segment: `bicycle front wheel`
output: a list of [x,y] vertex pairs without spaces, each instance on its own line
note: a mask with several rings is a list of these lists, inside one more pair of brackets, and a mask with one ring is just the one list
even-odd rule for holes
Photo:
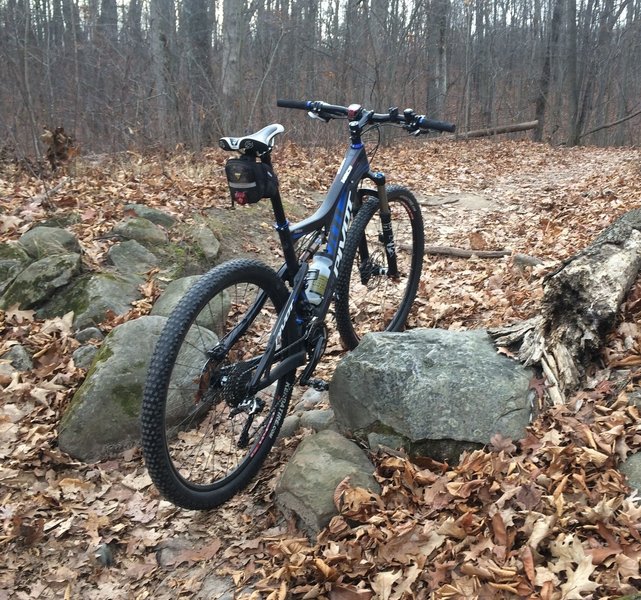
[[[224,264],[203,275],[181,300],[170,316],[156,345],[147,376],[141,411],[141,432],[143,455],[152,480],[163,496],[178,506],[190,509],[209,509],[223,503],[246,485],[259,469],[275,440],[287,410],[295,375],[293,371],[266,388],[248,396],[247,388],[262,356],[279,313],[287,301],[288,292],[284,283],[272,269],[255,260],[235,260]],[[279,341],[280,354],[285,356],[287,346],[293,341],[294,327],[289,323]]]
[[423,263],[424,243],[423,220],[418,202],[411,192],[401,186],[390,186],[387,191],[398,270],[398,274],[395,278],[388,274],[387,256],[385,251],[378,199],[373,197],[363,203],[348,232],[337,282],[335,303],[337,327],[341,337],[348,349],[355,348],[364,334],[371,331],[401,331],[404,327],[418,288]]

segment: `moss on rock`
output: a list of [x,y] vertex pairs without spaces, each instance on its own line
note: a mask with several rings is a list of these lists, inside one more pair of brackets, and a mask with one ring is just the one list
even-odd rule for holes
[[79,254],[67,254],[50,256],[32,263],[19,273],[5,291],[0,300],[0,308],[7,308],[16,304],[23,309],[35,308],[41,305],[51,297],[57,290],[66,286],[81,269],[81,259]]

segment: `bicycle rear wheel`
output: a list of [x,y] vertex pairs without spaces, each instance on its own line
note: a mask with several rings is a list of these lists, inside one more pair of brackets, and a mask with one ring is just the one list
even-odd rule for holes
[[[248,397],[247,387],[264,352],[275,322],[288,297],[287,287],[272,269],[257,261],[235,260],[224,264],[203,275],[181,300],[170,316],[158,341],[150,365],[144,391],[141,414],[141,435],[144,458],[152,480],[163,496],[175,504],[188,509],[209,509],[223,503],[246,485],[259,469],[275,440],[287,410],[295,375],[295,370],[268,387]],[[283,332],[279,347],[286,348],[294,339],[294,327],[290,322]]]
[[423,263],[424,243],[423,221],[419,204],[411,192],[401,186],[390,186],[387,191],[393,229],[399,276],[394,278],[387,275],[387,260],[384,245],[378,198],[372,197],[363,203],[348,232],[337,282],[335,303],[337,327],[343,341],[349,350],[355,348],[364,334],[371,331],[401,331],[404,327],[418,288]]

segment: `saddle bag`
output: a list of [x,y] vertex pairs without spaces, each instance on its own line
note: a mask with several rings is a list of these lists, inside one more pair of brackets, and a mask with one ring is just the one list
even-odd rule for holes
[[231,197],[232,206],[236,203],[243,205],[257,203],[260,199],[274,197],[278,189],[278,180],[270,164],[256,161],[254,157],[248,156],[229,159],[225,166],[225,170]]

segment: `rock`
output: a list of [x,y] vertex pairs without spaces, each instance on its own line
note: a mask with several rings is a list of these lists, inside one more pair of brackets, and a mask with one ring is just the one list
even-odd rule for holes
[[19,243],[30,256],[36,259],[50,256],[56,254],[73,254],[82,252],[80,246],[75,236],[65,229],[54,227],[46,227],[40,226],[32,229],[27,232],[20,237]]
[[498,353],[486,331],[459,332],[431,329],[397,333],[368,334],[364,337],[360,345],[340,362],[335,371],[330,387],[330,399],[339,427],[352,431],[358,438],[365,439],[372,433],[400,436],[405,440],[404,447],[412,454],[425,455],[452,463],[457,461],[461,452],[489,443],[492,436],[497,432],[508,438],[519,439],[523,436],[530,417],[529,382],[533,373],[517,362]]
[[278,439],[290,437],[296,433],[299,428],[300,424],[300,417],[297,415],[288,415],[284,420],[282,424],[279,432]]
[[0,360],[9,361],[12,367],[19,371],[27,371],[33,368],[33,364],[31,356],[27,350],[21,344],[17,344],[12,347],[0,357]]
[[144,245],[158,245],[165,244],[169,241],[167,235],[163,229],[147,219],[137,217],[127,219],[117,224],[113,229],[113,233],[127,240],[134,240]]
[[212,231],[207,226],[203,225],[194,230],[193,239],[201,249],[205,257],[209,261],[213,261],[220,255],[220,243]]
[[[164,317],[148,316],[124,323],[113,330],[105,339],[82,385],[76,392],[60,423],[59,443],[61,450],[80,460],[91,461],[107,458],[139,441],[139,414],[145,378],[153,349],[166,321]],[[187,365],[194,364],[193,350],[187,344],[177,367],[174,392],[167,410],[178,421],[193,409],[193,370]],[[195,345],[203,338],[213,345],[217,342],[216,336],[210,331],[200,329],[191,332],[187,339]],[[184,390],[180,386],[181,379],[186,383]]]
[[194,541],[186,538],[172,537],[164,540],[158,545],[156,552],[156,560],[159,566],[166,568],[175,567],[182,554],[183,556],[188,552],[194,550]]
[[131,308],[131,303],[141,297],[138,287],[143,280],[134,277],[121,275],[114,273],[99,273],[81,277],[59,293],[38,311],[38,316],[46,318],[63,315],[70,311],[74,311],[74,319],[73,324],[76,329],[81,329],[97,325],[102,322],[110,311],[118,315],[128,312]]
[[406,440],[401,436],[390,434],[369,433],[367,437],[367,442],[370,449],[376,450],[382,447],[396,450],[404,448],[406,444]]
[[300,426],[317,431],[315,432],[326,430],[332,428],[336,428],[334,413],[334,411],[330,409],[316,409],[303,412],[300,418]]
[[627,477],[630,487],[634,488],[641,494],[641,452],[638,452],[628,457],[620,466],[619,470]]
[[0,296],[14,279],[32,260],[25,250],[17,243],[8,242],[0,244]]
[[109,250],[107,256],[107,261],[115,267],[120,273],[127,274],[131,273],[138,274],[144,274],[159,263],[158,258],[141,244],[134,240],[129,240],[112,246]]
[[94,327],[89,327],[76,332],[75,339],[81,343],[84,343],[90,340],[100,340],[104,339],[104,335],[98,328]]
[[194,600],[234,600],[236,587],[234,581],[231,577],[225,577],[214,574],[210,574],[205,577],[201,588],[194,598]]
[[0,376],[5,377],[12,378],[14,374],[19,371],[13,367],[10,362],[0,358]]
[[[200,275],[195,275],[174,280],[167,287],[155,303],[150,314],[160,316],[169,316],[180,300],[194,283],[200,279]],[[199,325],[217,333],[221,335],[222,329],[222,323],[228,314],[230,307],[230,300],[226,291],[222,297],[219,296],[210,301],[209,306],[211,310],[207,311],[203,310],[196,321]]]
[[97,347],[90,345],[80,347],[73,352],[72,357],[74,361],[75,366],[82,369],[88,369],[92,363],[99,350]]
[[353,487],[363,487],[379,493],[380,488],[373,476],[374,468],[363,451],[355,444],[333,431],[328,430],[314,435],[303,440],[288,463],[276,488],[276,503],[286,515],[294,514],[298,517],[301,527],[313,538],[337,513],[333,498],[336,486],[348,476]]
[[167,228],[171,228],[175,223],[176,219],[172,216],[165,212],[145,205],[133,204],[128,204],[124,206],[125,212],[133,213],[137,216],[148,220],[155,224],[160,225]]
[[23,270],[19,274],[7,288],[0,299],[0,308],[8,308],[16,304],[22,309],[32,308],[40,305],[50,298],[55,291],[67,285],[81,270],[81,258],[79,254],[59,254],[46,257],[32,263]]
[[313,409],[322,402],[328,401],[329,396],[327,391],[318,391],[312,388],[308,388],[305,392],[299,402],[295,406],[293,410],[294,414]]

